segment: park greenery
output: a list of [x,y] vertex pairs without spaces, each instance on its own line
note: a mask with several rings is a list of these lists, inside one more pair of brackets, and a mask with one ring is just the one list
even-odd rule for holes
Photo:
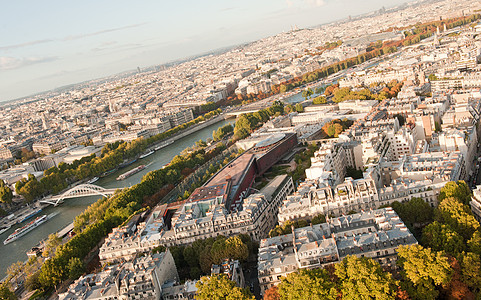
[[307,148],[307,149],[302,152],[295,155],[294,160],[296,164],[296,168],[292,171],[287,174],[292,177],[294,182],[305,179],[305,170],[309,168],[311,165],[311,159],[310,159],[318,149],[318,146],[315,144],[309,144]]
[[258,112],[248,113],[240,115],[236,121],[234,129],[234,138],[237,140],[243,139],[252,133],[252,132],[260,127],[273,116],[278,116],[284,113],[284,107],[283,103],[279,101],[275,101],[271,107],[257,111]]
[[[328,266],[324,269],[303,270],[290,274],[283,278],[279,286],[266,292],[264,299],[307,299],[305,295],[313,295],[308,299],[481,299],[481,232],[479,223],[472,214],[470,208],[466,202],[471,196],[469,189],[464,181],[449,182],[440,191],[438,208],[433,208],[421,198],[415,198],[403,203],[395,202],[391,205],[410,230],[418,234],[417,238],[420,244],[401,246],[397,249],[398,254],[397,269],[384,271],[378,263],[369,258],[349,256],[337,264]],[[285,224],[270,232],[272,236],[290,232],[292,224]],[[298,222],[299,226],[306,225],[306,221]]]
[[1,203],[10,204],[12,203],[13,195],[13,193],[11,189],[6,185],[4,181],[0,179],[0,201]]
[[322,130],[324,137],[331,138],[337,138],[342,132],[350,127],[350,126],[355,122],[346,118],[345,118],[341,120],[337,119],[333,120],[325,124],[322,128]]
[[196,283],[197,291],[195,299],[202,300],[255,300],[255,298],[252,294],[248,289],[244,288],[237,287],[235,282],[229,279],[224,274],[205,277],[207,276],[203,277]]
[[243,262],[256,257],[258,247],[257,243],[253,242],[248,234],[241,234],[227,238],[220,235],[215,238],[209,238],[195,241],[193,244],[186,246],[174,246],[169,248],[174,258],[181,280],[199,278],[200,276],[210,274],[212,264],[219,264],[228,259],[238,260]]
[[213,133],[213,140],[215,141],[219,141],[223,139],[226,136],[234,131],[234,127],[230,124],[227,124],[226,126],[220,127],[216,130]]

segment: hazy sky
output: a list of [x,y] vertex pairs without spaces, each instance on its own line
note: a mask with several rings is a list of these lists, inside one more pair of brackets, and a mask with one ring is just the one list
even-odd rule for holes
[[288,30],[295,24],[300,28],[307,27],[374,10],[403,3],[407,0],[173,0],[110,0],[83,1],[49,0],[3,0],[0,12],[0,101],[26,96],[38,92],[85,80],[97,78],[140,67],[147,67],[226,46],[247,42]]

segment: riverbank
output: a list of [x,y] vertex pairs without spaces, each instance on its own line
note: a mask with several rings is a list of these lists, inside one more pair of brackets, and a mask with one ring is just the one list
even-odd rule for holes
[[[55,211],[61,212],[54,219],[44,224],[15,242],[7,245],[0,244],[0,277],[1,279],[5,276],[7,268],[13,263],[19,261],[24,261],[28,258],[25,253],[38,243],[41,240],[47,238],[49,234],[60,230],[72,222],[75,217],[81,213],[90,205],[98,200],[99,196],[91,196],[82,198],[74,198],[65,200],[63,204],[57,207],[48,207],[44,208],[43,213],[49,214]],[[135,167],[141,164],[150,164],[148,168],[122,181],[115,180],[124,170],[119,170],[112,173],[105,177],[98,180],[95,185],[101,186],[105,188],[123,188],[130,187],[140,182],[144,175],[153,170],[160,169],[169,162],[184,149],[193,145],[200,139],[205,140],[212,137],[212,132],[216,129],[232,122],[228,120],[220,120],[181,138],[175,139],[174,143],[137,162],[133,163],[130,167]],[[5,238],[15,230],[18,226],[14,226],[0,236],[0,238]]]

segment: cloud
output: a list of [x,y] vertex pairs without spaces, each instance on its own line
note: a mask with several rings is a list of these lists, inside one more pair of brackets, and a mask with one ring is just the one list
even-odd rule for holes
[[147,24],[145,23],[141,23],[137,24],[134,24],[120,27],[107,29],[94,32],[90,33],[75,35],[68,36],[61,39],[63,41],[67,41],[85,38],[88,37],[95,36],[107,33],[124,30],[127,29],[138,27]]
[[51,39],[44,39],[42,40],[38,40],[11,45],[4,46],[0,46],[0,50],[11,50],[23,47],[31,46],[39,44],[48,43],[54,41]]
[[327,1],[323,0],[286,0],[287,7],[290,8],[297,8],[316,7],[320,7],[325,5]]
[[305,0],[306,3],[310,6],[320,7],[326,4],[324,0]]
[[235,7],[225,7],[227,8],[223,8],[218,11],[223,12],[233,10],[237,8]]
[[24,47],[34,46],[35,45],[60,41],[64,42],[74,40],[100,35],[107,33],[138,27],[148,23],[138,23],[140,24],[135,24],[119,27],[101,30],[95,32],[68,36],[60,38],[46,39],[31,41],[12,45],[0,46],[0,51],[6,51]]
[[30,65],[47,62],[53,61],[59,59],[56,57],[36,57],[16,58],[12,57],[0,56],[0,70],[9,70],[16,69]]

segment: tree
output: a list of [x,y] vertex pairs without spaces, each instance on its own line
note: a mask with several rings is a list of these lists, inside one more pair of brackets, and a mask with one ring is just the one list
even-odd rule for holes
[[437,80],[437,76],[433,73],[428,76],[429,81],[433,81]]
[[337,293],[334,283],[329,278],[327,271],[324,269],[318,269],[308,270],[302,269],[300,271],[288,274],[287,276],[282,278],[281,282],[278,287],[281,299],[290,300],[295,300],[308,299],[313,300],[332,299],[336,299]]
[[436,217],[438,221],[446,223],[466,240],[470,240],[474,233],[474,232],[478,230],[480,226],[479,222],[473,216],[469,206],[459,202],[456,198],[450,197],[444,199],[439,205],[437,211]]
[[295,110],[300,113],[304,112],[304,108],[301,103],[297,103],[295,106]]
[[433,220],[433,208],[426,202],[420,198],[413,198],[406,203],[393,202],[391,205],[398,215],[408,227],[412,229],[413,227],[422,225],[422,224],[430,222]]
[[272,286],[271,288],[267,289],[264,293],[263,300],[279,300],[281,299],[278,291],[278,287],[276,286]]
[[478,230],[473,234],[471,238],[467,243],[470,251],[479,255],[481,255],[481,232]]
[[469,205],[471,198],[472,194],[470,189],[466,182],[462,180],[456,181],[458,182],[451,181],[445,184],[445,186],[441,189],[438,198],[439,203],[446,198],[453,197],[460,201],[461,203]]
[[339,279],[339,284],[342,295],[342,299],[395,299],[397,291],[397,285],[390,273],[384,272],[379,264],[372,259],[363,257],[359,258],[355,256],[348,256],[340,263],[335,265],[335,274]]
[[0,202],[7,203],[5,204],[10,204],[12,203],[13,195],[12,190],[5,184],[3,180],[0,179]]
[[67,265],[69,279],[76,279],[80,277],[85,271],[85,266],[82,260],[77,257],[71,257]]
[[2,283],[0,287],[0,299],[9,300],[16,300],[17,298],[15,294],[11,291],[5,283]]
[[230,237],[226,240],[224,245],[226,258],[237,260],[245,261],[248,257],[249,253],[247,245],[243,243],[243,242],[239,236],[233,236],[231,237]]
[[209,277],[203,277],[196,283],[197,291],[196,299],[201,300],[248,300],[255,299],[248,289],[242,289],[236,286],[234,281],[229,280],[225,275],[216,275]]
[[435,299],[439,293],[436,289],[436,287],[447,283],[451,278],[453,272],[447,258],[441,252],[435,253],[429,248],[424,248],[419,245],[413,245],[409,246],[401,246],[397,249],[398,253],[398,265],[402,268],[401,275],[412,284],[404,287],[413,299]]
[[313,225],[325,223],[326,221],[326,219],[324,215],[323,214],[319,214],[315,216],[314,216],[311,221],[311,222]]
[[56,233],[54,233],[49,235],[44,247],[42,254],[43,257],[52,257],[54,254],[57,247],[61,244],[62,240]]
[[317,105],[322,104],[323,104],[327,103],[327,99],[323,96],[319,96],[313,99],[313,104]]
[[422,238],[423,244],[431,248],[436,251],[445,251],[450,254],[454,256],[464,250],[465,246],[464,247],[463,237],[453,230],[449,225],[440,223],[436,221],[427,226],[423,229]]
[[481,260],[480,256],[470,252],[463,254],[461,260],[462,281],[468,285],[472,289],[477,293],[481,292]]

